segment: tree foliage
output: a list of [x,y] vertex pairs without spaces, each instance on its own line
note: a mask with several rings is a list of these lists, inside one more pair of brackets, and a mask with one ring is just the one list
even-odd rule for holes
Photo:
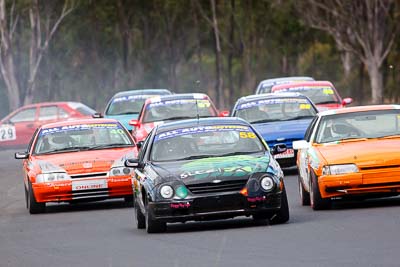
[[[359,103],[371,101],[368,97],[360,99],[360,92],[370,94],[372,86],[367,81],[371,72],[365,59],[368,54],[361,43],[348,43],[344,37],[339,39],[335,33],[324,28],[316,22],[335,23],[341,34],[354,41],[376,36],[358,37],[347,32],[357,33],[355,29],[349,28],[352,24],[335,19],[334,14],[321,12],[321,5],[362,3],[392,3],[391,0],[359,1],[229,0],[145,0],[78,0],[72,1],[14,0],[5,1],[4,15],[7,19],[6,31],[13,30],[11,46],[15,71],[15,81],[19,87],[18,105],[28,102],[67,100],[81,101],[101,111],[110,97],[118,91],[136,88],[168,88],[175,92],[203,92],[218,100],[219,108],[229,108],[238,97],[253,93],[259,81],[268,78],[295,75],[305,75],[333,82],[342,94],[355,97]],[[388,102],[399,98],[398,82],[399,36],[393,35],[396,41],[391,41],[394,24],[380,18],[379,33],[385,35],[378,63],[382,76],[382,94]],[[32,91],[29,84],[32,79],[32,55],[29,51],[32,47],[32,24],[28,14],[36,2],[39,10],[42,42],[38,46],[37,53],[41,53]],[[3,74],[0,85],[0,114],[4,115],[16,107],[9,98],[16,91],[6,89],[9,82]],[[61,14],[65,3],[69,3],[67,10],[74,8],[62,19],[47,45],[43,42]],[[356,11],[346,6],[329,6],[331,10],[345,10],[366,20],[369,12],[363,8]],[[364,22],[354,19],[354,27],[363,28],[358,34],[365,34]],[[398,21],[397,4],[386,10]],[[344,56],[346,51],[350,51],[353,67],[349,68]],[[318,11],[317,21],[306,20],[305,15]],[[6,55],[4,43],[1,48],[3,61]],[[217,38],[220,50],[216,50]],[[357,56],[357,51],[364,57]]]

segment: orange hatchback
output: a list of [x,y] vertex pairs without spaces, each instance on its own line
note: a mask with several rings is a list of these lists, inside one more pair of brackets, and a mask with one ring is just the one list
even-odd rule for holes
[[23,163],[26,205],[31,214],[45,212],[47,202],[67,202],[92,201],[114,198],[123,198],[130,203],[133,199],[132,182],[133,170],[124,166],[125,159],[137,156],[137,148],[129,132],[117,121],[113,119],[86,119],[46,124],[36,130],[27,151],[15,153],[15,159],[24,159]]
[[319,113],[311,123],[306,133],[305,140],[292,142],[294,149],[298,149],[297,162],[299,173],[299,191],[302,205],[311,205],[314,210],[330,208],[332,200],[349,197],[355,197],[366,198],[391,196],[400,194],[400,105],[378,105],[374,106],[351,107],[344,109],[332,110]]

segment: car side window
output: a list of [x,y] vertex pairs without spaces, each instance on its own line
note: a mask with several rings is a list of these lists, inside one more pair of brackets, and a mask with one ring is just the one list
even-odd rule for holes
[[28,122],[32,121],[32,123],[35,119],[36,108],[29,108],[20,111],[10,118],[10,122],[12,123],[21,122]]
[[52,120],[57,120],[58,116],[58,110],[57,106],[47,106],[45,107],[40,107],[39,114],[39,121]]
[[315,116],[311,122],[309,126],[306,131],[304,138],[305,140],[309,142],[315,125],[318,119],[318,116]]
[[69,117],[69,113],[64,110],[63,108],[59,107],[58,110],[58,117],[64,119],[65,119]]
[[149,140],[151,139],[152,131],[148,134],[148,135],[144,141],[143,145],[140,149],[139,155],[138,157],[140,162],[142,162],[145,156],[147,148],[148,148],[149,144]]

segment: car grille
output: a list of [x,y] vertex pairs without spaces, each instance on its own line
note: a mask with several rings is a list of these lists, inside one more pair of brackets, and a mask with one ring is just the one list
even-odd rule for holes
[[106,198],[110,195],[109,194],[107,187],[106,189],[96,189],[86,190],[76,191],[72,191],[72,198],[73,200],[86,199],[105,198]]
[[77,174],[71,175],[69,176],[73,179],[77,179],[92,178],[98,178],[107,177],[108,173],[106,172],[103,172],[99,173],[89,173]]
[[194,194],[202,194],[215,193],[228,192],[235,191],[239,191],[244,188],[247,182],[247,178],[246,180],[225,181],[218,183],[203,183],[199,184],[187,185],[188,189]]

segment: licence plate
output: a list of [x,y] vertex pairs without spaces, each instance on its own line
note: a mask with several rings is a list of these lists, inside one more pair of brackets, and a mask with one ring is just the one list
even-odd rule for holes
[[100,180],[94,180],[76,181],[72,181],[72,190],[75,191],[88,190],[99,189],[108,188],[108,183],[106,179],[102,179]]
[[274,155],[274,158],[277,159],[286,158],[290,158],[294,157],[294,150],[292,149],[287,149],[285,152]]

